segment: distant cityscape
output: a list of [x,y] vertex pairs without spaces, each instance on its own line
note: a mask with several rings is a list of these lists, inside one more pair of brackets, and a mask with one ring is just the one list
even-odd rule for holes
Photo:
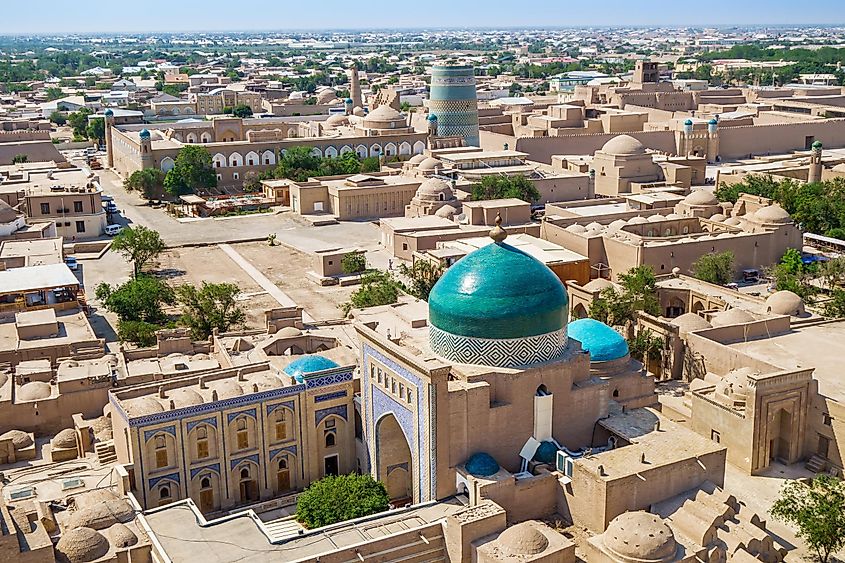
[[835,24],[180,32],[11,34],[0,36],[0,560],[33,563],[151,563],[208,561],[615,563],[837,561],[845,558],[845,393],[839,364],[845,342],[845,25]]

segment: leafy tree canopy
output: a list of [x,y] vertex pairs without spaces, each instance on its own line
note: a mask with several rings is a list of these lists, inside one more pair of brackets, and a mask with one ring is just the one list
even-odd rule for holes
[[237,104],[232,110],[232,115],[235,117],[245,118],[253,116],[253,110],[249,105],[243,104]]
[[309,528],[316,528],[347,520],[366,516],[387,510],[389,506],[389,499],[385,486],[380,482],[376,481],[368,474],[360,475],[351,474],[338,476],[328,476],[313,483],[298,497],[296,515],[298,520]]
[[212,157],[206,148],[198,145],[187,145],[180,149],[173,168],[167,172],[164,182],[164,189],[171,195],[176,196],[217,187],[217,177],[212,165]]
[[651,315],[659,315],[659,303],[656,286],[656,277],[651,266],[644,265],[634,268],[619,276],[620,291],[613,287],[604,289],[590,307],[589,316],[611,326],[622,326],[634,321],[637,312],[642,311]]
[[142,226],[124,228],[112,241],[112,249],[123,254],[126,260],[133,263],[135,275],[138,275],[146,264],[158,256],[166,247],[158,232]]
[[724,285],[729,283],[734,279],[735,265],[735,258],[733,252],[729,251],[718,253],[710,253],[700,256],[692,265],[693,275],[699,279],[713,284]]
[[192,336],[197,339],[206,339],[215,329],[221,332],[225,332],[236,326],[243,325],[245,320],[245,312],[235,299],[240,290],[237,285],[229,283],[213,283],[203,282],[199,289],[191,285],[183,285],[178,287],[176,291],[176,297],[182,308],[181,323],[191,329]]
[[442,267],[426,260],[416,260],[412,266],[408,266],[400,263],[399,272],[410,280],[410,286],[406,288],[409,293],[415,297],[427,301],[431,291],[444,272]]
[[150,168],[134,171],[129,177],[124,180],[124,188],[128,191],[139,191],[143,197],[149,201],[162,199],[164,192],[164,185],[165,175],[159,168]]
[[388,273],[377,270],[368,272],[362,277],[361,286],[350,297],[350,301],[342,305],[343,314],[348,314],[350,310],[395,303],[398,299],[400,291],[400,284],[393,276]]
[[483,177],[481,182],[472,187],[472,199],[476,201],[485,200],[509,198],[516,198],[531,203],[539,201],[540,195],[535,185],[527,178],[521,175],[515,176],[492,175]]
[[827,563],[831,555],[845,547],[845,482],[832,476],[822,474],[815,477],[809,484],[796,480],[788,481],[783,487],[778,498],[770,510],[773,516],[798,528],[798,534],[817,555],[821,563]]

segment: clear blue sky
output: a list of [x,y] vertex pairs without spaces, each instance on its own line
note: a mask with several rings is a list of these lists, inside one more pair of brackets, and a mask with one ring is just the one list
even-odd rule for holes
[[294,29],[537,26],[623,25],[786,24],[819,23],[845,23],[845,0],[712,0],[703,2],[640,0],[600,0],[593,2],[557,0],[333,0],[303,1],[271,0],[244,2],[224,0],[84,0],[75,3],[56,0],[3,0],[3,15],[0,19],[0,33],[157,31],[278,30]]

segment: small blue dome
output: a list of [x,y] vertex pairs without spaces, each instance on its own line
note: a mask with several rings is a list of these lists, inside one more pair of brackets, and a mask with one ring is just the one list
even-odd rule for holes
[[532,460],[543,463],[554,463],[558,449],[552,441],[543,441],[536,451]]
[[148,129],[144,128],[139,134],[140,138],[143,139],[149,139],[151,135]]
[[684,125],[690,126],[688,125],[693,125],[693,121],[691,119],[687,119],[684,123]]
[[345,104],[349,104],[349,105],[353,104],[353,100],[351,98],[347,98],[345,101]]
[[467,255],[448,269],[435,285],[429,295],[429,319],[432,326],[453,335],[490,339],[517,339],[546,334],[563,329],[568,321],[568,295],[559,278],[543,263],[522,251],[506,243],[491,243]]
[[581,342],[582,348],[590,353],[591,361],[598,362],[615,360],[625,357],[629,352],[628,345],[623,336],[609,326],[594,319],[584,318],[569,323],[568,328],[569,336]]
[[322,356],[318,355],[308,355],[297,359],[286,366],[283,371],[301,384],[304,380],[304,376],[310,374],[340,367],[337,363]]
[[114,115],[114,114],[113,110],[109,108],[105,110],[104,114],[106,117],[110,117]]
[[472,475],[478,477],[485,477],[490,476],[498,472],[500,467],[493,457],[483,451],[472,455],[465,464],[466,470]]
[[711,118],[708,123],[710,125],[717,125],[718,123],[716,119],[715,118]]
[[427,118],[428,121],[435,121],[437,120],[437,116],[433,114],[429,114]]

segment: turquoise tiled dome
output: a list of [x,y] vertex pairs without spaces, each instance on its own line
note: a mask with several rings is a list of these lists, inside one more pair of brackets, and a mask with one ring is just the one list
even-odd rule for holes
[[437,119],[436,115],[432,114],[429,114],[427,118],[428,121],[436,121]]
[[337,363],[322,356],[318,355],[307,355],[293,361],[284,368],[284,372],[299,382],[304,381],[304,376],[309,374],[340,367]]
[[693,125],[693,121],[690,119],[688,119],[684,121],[684,125],[690,126],[688,125]]
[[139,136],[142,139],[149,139],[151,135],[148,129],[145,128],[140,131]]
[[554,443],[549,441],[543,441],[536,451],[533,460],[543,463],[554,463],[556,455],[558,450]]
[[568,327],[569,336],[581,342],[582,348],[590,353],[592,361],[610,361],[625,357],[629,352],[628,345],[623,336],[609,326],[594,319],[586,318],[571,322]]
[[500,467],[493,457],[483,451],[472,455],[465,464],[465,467],[468,472],[474,476],[480,477],[484,477],[492,475],[498,472]]
[[544,334],[563,329],[568,319],[568,297],[563,285],[554,273],[542,263],[520,250],[505,243],[492,243],[469,254],[447,270],[431,291],[429,298],[429,316],[431,325],[450,334],[485,339],[516,339]]
[[718,123],[716,119],[715,118],[711,118],[708,123],[710,125],[717,125]]

